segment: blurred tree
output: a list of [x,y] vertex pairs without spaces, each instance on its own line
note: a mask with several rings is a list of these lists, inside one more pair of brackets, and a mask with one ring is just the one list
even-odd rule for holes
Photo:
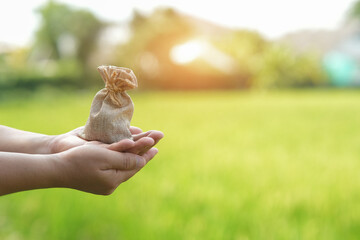
[[[71,66],[54,68],[54,64],[50,61],[47,65],[43,72],[38,66],[38,64],[28,60],[31,53],[31,49],[27,48],[20,48],[1,54],[0,55],[0,95],[10,90],[22,90],[31,91],[37,88],[47,86],[67,86],[75,84],[71,78],[79,77],[73,74],[76,71],[64,71],[64,69],[71,69]],[[56,65],[63,65],[65,62],[60,62]],[[70,60],[66,62],[72,64]]]
[[[131,35],[128,42],[119,44],[113,54],[109,54],[101,60],[108,64],[112,64],[132,68],[141,80],[140,86],[146,88],[181,89],[238,88],[259,87],[263,88],[280,87],[297,87],[323,85],[326,81],[319,57],[310,53],[298,55],[288,48],[266,40],[257,32],[246,30],[232,30],[189,16],[177,12],[168,8],[161,8],[148,15],[135,11],[130,25]],[[102,84],[95,72],[96,68],[90,63],[96,54],[97,41],[104,28],[109,25],[96,18],[92,13],[85,10],[74,9],[70,6],[50,1],[38,10],[41,17],[41,25],[36,34],[33,48],[0,55],[0,73],[6,73],[8,77],[0,77],[0,82],[7,82],[11,85],[37,86],[41,84],[51,82],[55,85],[66,83],[73,85],[79,85],[79,79],[85,80],[81,85],[89,85],[89,80],[96,79],[93,83]],[[193,48],[181,51],[186,54],[197,55],[187,62],[179,62],[172,56],[173,50],[190,43]],[[354,9],[359,9],[359,0]],[[107,48],[109,53],[113,49]]]
[[351,8],[350,7],[349,15],[348,13],[349,18],[354,19],[360,20],[360,0],[359,0],[355,2],[354,2]]
[[[141,76],[142,82],[141,86],[145,88],[149,86],[163,88],[222,88],[245,87],[249,85],[248,81],[253,77],[253,68],[255,60],[260,56],[266,45],[266,41],[257,33],[245,30],[241,31],[233,31],[178,13],[172,9],[157,9],[150,16],[145,16],[138,12],[135,12],[131,23],[132,36],[128,43],[119,46],[117,56],[117,64],[127,66],[132,68]],[[230,73],[225,73],[213,67],[209,66],[207,62],[200,59],[196,59],[192,62],[187,64],[176,64],[170,57],[170,53],[174,46],[198,39],[200,38],[209,45],[214,47],[237,63],[238,71]],[[212,34],[202,32],[201,27],[207,29],[212,29]]]
[[76,70],[81,72],[80,76],[87,78],[90,76],[88,67],[89,59],[95,48],[99,34],[106,24],[93,15],[92,13],[86,10],[82,10],[74,9],[67,5],[58,3],[54,1],[50,1],[37,10],[41,17],[41,25],[36,34],[36,38],[35,47],[38,58],[45,58],[57,61],[65,59],[68,60],[74,60],[78,62],[81,69]]
[[311,53],[295,54],[291,49],[284,46],[272,43],[274,44],[269,46],[262,57],[261,62],[258,66],[258,70],[254,80],[254,86],[260,88],[272,88],[305,87],[311,87],[324,85],[328,83],[328,80],[322,67],[320,57]]
[[[142,82],[141,87],[149,87],[172,88],[180,87],[179,84],[185,86],[184,80],[192,74],[174,64],[171,60],[169,54],[172,48],[176,45],[184,41],[192,36],[193,30],[191,26],[185,21],[184,17],[173,10],[168,8],[161,8],[154,11],[151,15],[147,16],[135,11],[133,18],[130,24],[132,34],[130,40],[125,44],[120,45],[118,49],[116,64],[126,66],[134,69],[141,78]],[[180,77],[182,79],[176,79]]]
[[[134,69],[139,75],[142,81],[141,87],[175,88],[180,89],[230,88],[259,87],[263,88],[282,87],[299,87],[323,85],[326,81],[326,77],[322,68],[320,58],[311,53],[298,55],[286,47],[266,40],[257,32],[246,30],[232,30],[224,29],[202,21],[200,25],[217,33],[205,35],[196,28],[199,20],[182,15],[171,9],[158,9],[148,16],[135,11],[131,24],[132,35],[129,42],[118,47],[117,63]],[[209,46],[213,47],[223,56],[230,60],[229,64],[234,63],[234,68],[230,67],[231,71],[222,71],[206,64],[207,59],[197,58],[187,64],[176,64],[170,57],[171,50],[177,45],[193,41],[200,38]],[[216,58],[219,54],[207,54],[206,58]],[[220,59],[213,59],[213,61],[223,61]],[[199,49],[194,49],[195,53]]]
[[258,67],[263,57],[264,52],[267,48],[269,44],[259,33],[253,31],[247,30],[236,30],[222,37],[221,37],[214,41],[214,45],[220,50],[232,57],[236,62],[237,66],[236,77],[232,79],[235,81],[234,86],[243,87],[250,87],[254,78],[258,71]]

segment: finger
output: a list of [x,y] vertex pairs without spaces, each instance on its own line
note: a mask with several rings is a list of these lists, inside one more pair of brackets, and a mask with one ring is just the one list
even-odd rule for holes
[[150,148],[154,145],[154,141],[153,139],[148,137],[144,137],[137,141],[135,143],[133,147],[128,149],[127,151],[131,153],[138,154],[145,151]]
[[153,130],[149,130],[151,131],[144,132],[140,134],[133,135],[133,140],[136,141],[140,139],[141,138],[146,137],[150,137],[154,139],[155,143],[156,144],[160,139],[164,137],[164,135],[161,131]]
[[132,135],[133,134],[138,134],[142,133],[142,130],[140,128],[132,126],[130,126],[130,129],[129,129]]
[[136,141],[144,137],[148,136],[151,132],[152,131],[146,131],[148,132],[144,132],[137,134],[135,134],[132,136],[134,141]]
[[137,154],[142,155],[145,153],[160,141],[164,136],[164,134],[162,132],[153,130],[154,131],[150,131],[149,135],[146,137],[152,138],[154,140],[154,144],[145,148]]
[[145,159],[146,163],[147,163],[152,159],[153,159],[158,152],[158,149],[156,148],[151,148],[150,150],[145,153],[142,157]]
[[135,142],[129,139],[124,139],[120,141],[109,145],[107,148],[110,150],[121,152],[124,152],[129,149],[135,146]]
[[143,167],[146,163],[146,159],[141,156],[135,154],[129,153],[118,153],[113,151],[107,159],[110,165],[109,169],[126,170],[130,170],[139,169]]
[[152,130],[148,136],[149,137],[151,137],[154,141],[154,145],[158,143],[164,136],[164,134],[160,131]]
[[[142,169],[140,168],[136,168],[138,169],[131,170],[129,171],[119,172],[119,185],[122,182],[126,181],[133,176],[139,171]],[[143,156],[146,163],[150,161],[158,152],[159,151],[155,148],[152,148]]]

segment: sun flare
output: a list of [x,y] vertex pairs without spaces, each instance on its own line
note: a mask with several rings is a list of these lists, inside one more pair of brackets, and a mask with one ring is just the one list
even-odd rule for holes
[[170,53],[171,58],[175,63],[182,64],[190,63],[191,62],[202,55],[204,51],[204,44],[197,40],[192,40],[185,43],[173,47]]

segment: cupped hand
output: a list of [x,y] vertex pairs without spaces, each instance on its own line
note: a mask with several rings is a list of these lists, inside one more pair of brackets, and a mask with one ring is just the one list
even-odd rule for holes
[[122,140],[118,142],[112,144],[108,144],[102,143],[98,141],[87,141],[80,137],[80,135],[83,131],[84,127],[80,127],[67,133],[55,136],[49,143],[50,153],[57,153],[65,151],[75,147],[86,145],[95,145],[102,146],[111,150],[122,152],[127,152],[142,155],[145,153],[160,141],[160,139],[164,136],[162,132],[153,130],[146,132],[142,132],[141,128],[134,127],[130,127],[130,131],[133,136],[133,140],[127,139]]
[[130,130],[132,134],[133,140],[125,139],[115,143],[109,145],[108,148],[115,151],[124,152],[128,152],[136,154],[142,155],[145,153],[159,142],[164,136],[162,132],[154,130],[146,131],[148,132],[142,132],[141,128],[134,127],[130,127]]
[[155,147],[149,150],[142,156],[131,153],[126,153],[114,151],[101,146],[84,144],[84,145],[72,148],[66,151],[56,154],[57,157],[54,163],[58,169],[57,186],[71,188],[91,193],[105,195],[111,194],[118,186],[118,185],[127,180],[137,173],[142,168],[156,155],[158,151]]

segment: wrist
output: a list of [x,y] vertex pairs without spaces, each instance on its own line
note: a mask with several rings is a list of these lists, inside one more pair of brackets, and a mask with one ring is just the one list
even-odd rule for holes
[[56,136],[50,135],[43,135],[39,141],[40,141],[39,147],[37,151],[38,154],[51,154],[53,153],[52,148],[53,143]]
[[27,137],[24,137],[20,142],[23,147],[20,151],[13,151],[16,152],[34,154],[51,154],[51,144],[53,137],[53,136],[42,134],[38,134],[34,135],[31,135]]
[[45,144],[47,148],[48,153],[51,154],[57,153],[56,149],[57,147],[57,139],[58,135],[48,135],[46,140],[46,144]]
[[53,174],[50,180],[53,183],[54,187],[67,187],[67,188],[71,187],[69,184],[69,173],[67,165],[66,156],[66,152],[61,152],[63,153],[56,153],[48,155],[51,156],[49,163],[50,164],[52,169],[54,169]]
[[[58,164],[59,160],[59,156],[56,155],[58,154],[32,154],[29,156],[33,157],[34,161],[32,162],[34,169],[39,171],[39,188],[50,188],[63,187],[62,180],[62,172],[61,165]],[[33,187],[36,188],[38,187]]]

